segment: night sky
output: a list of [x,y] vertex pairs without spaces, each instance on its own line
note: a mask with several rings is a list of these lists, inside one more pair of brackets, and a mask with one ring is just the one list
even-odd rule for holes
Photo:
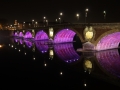
[[103,11],[106,10],[106,22],[120,22],[120,4],[118,0],[8,0],[4,0],[0,2],[0,10],[1,10],[0,14],[0,18],[4,18],[8,20],[10,22],[14,22],[15,19],[19,21],[19,22],[26,21],[32,21],[32,19],[36,20],[37,21],[42,21],[44,15],[45,16],[46,16],[49,22],[50,21],[55,21],[55,19],[59,17],[59,13],[62,12],[63,12],[63,17],[62,17],[64,21],[75,22],[76,22],[76,13],[79,13],[80,15],[79,23],[84,23],[85,19],[85,8],[89,8],[88,16],[87,21],[92,23],[96,22],[96,23],[100,22],[104,22]]

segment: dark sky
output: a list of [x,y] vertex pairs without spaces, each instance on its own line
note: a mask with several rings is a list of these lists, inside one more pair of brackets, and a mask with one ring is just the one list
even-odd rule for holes
[[59,17],[59,13],[62,12],[63,12],[63,16],[62,18],[66,21],[72,22],[76,22],[76,13],[79,13],[80,15],[80,17],[79,22],[84,23],[85,19],[85,8],[89,8],[88,16],[87,21],[90,22],[104,22],[103,15],[103,10],[106,10],[106,22],[120,22],[120,4],[118,0],[8,0],[2,0],[4,1],[0,1],[0,18],[4,18],[9,20],[8,21],[12,22],[16,19],[21,22],[22,21],[30,21],[33,19],[35,19],[37,21],[42,21],[44,15],[45,16],[46,16],[49,21],[55,21],[55,19]]

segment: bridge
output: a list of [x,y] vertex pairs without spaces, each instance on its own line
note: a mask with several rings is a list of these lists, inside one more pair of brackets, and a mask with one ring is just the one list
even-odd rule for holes
[[119,47],[120,39],[120,23],[88,23],[90,24],[82,23],[76,23],[72,24],[61,24],[48,26],[46,27],[32,28],[24,30],[16,30],[13,32],[13,36],[20,38],[27,39],[35,41],[42,40],[46,40],[51,41],[55,44],[60,43],[74,42],[74,37],[77,36],[81,40],[82,44],[83,45],[82,50],[92,50],[99,51],[104,50],[117,48]]

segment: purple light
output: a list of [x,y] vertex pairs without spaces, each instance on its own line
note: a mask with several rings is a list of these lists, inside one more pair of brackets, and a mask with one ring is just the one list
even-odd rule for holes
[[58,57],[62,59],[64,61],[68,63],[71,63],[77,61],[80,57],[76,52],[74,49],[73,44],[71,43],[67,43],[65,44],[60,44],[54,45],[54,50]]
[[41,30],[37,32],[35,36],[35,40],[48,40],[49,38],[47,34],[42,30]]
[[100,65],[104,70],[105,71],[111,74],[120,78],[120,56],[118,50],[119,49],[116,49],[112,50],[103,51],[96,53],[96,57],[98,62]]
[[19,37],[23,37],[24,36],[22,32],[19,32]]
[[32,38],[32,33],[29,31],[28,30],[25,34],[24,38]]
[[18,36],[18,33],[16,32],[15,31],[14,36]]
[[73,31],[69,29],[64,29],[60,31],[55,35],[54,39],[54,43],[60,43],[69,42],[73,42],[73,39],[76,33]]
[[25,43],[28,48],[31,48],[32,46],[32,42],[25,40],[24,41]]
[[96,47],[96,50],[101,51],[99,50],[104,50],[109,49],[118,48],[120,40],[120,32],[115,32],[117,33],[113,33],[106,36],[101,39],[98,43]]
[[36,47],[40,52],[44,53],[48,51],[48,45],[44,43],[46,43],[46,41],[36,41],[35,43]]
[[23,44],[23,40],[21,39],[19,39],[20,44]]
[[14,38],[15,42],[18,42],[18,39]]

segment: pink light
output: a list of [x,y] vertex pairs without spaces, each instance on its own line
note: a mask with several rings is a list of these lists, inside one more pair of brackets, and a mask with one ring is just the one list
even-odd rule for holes
[[58,57],[62,59],[64,61],[68,63],[71,63],[77,61],[80,57],[76,52],[74,48],[72,43],[68,43],[64,44],[60,44],[54,45],[54,50]]
[[23,37],[24,36],[22,32],[19,32],[19,37]]
[[35,36],[35,40],[48,40],[49,38],[47,34],[42,30],[41,30],[37,32]]
[[54,43],[60,43],[69,42],[73,42],[73,39],[76,33],[72,30],[68,29],[64,29],[60,31],[55,35],[54,39]]
[[28,30],[25,34],[24,38],[32,38],[32,33],[29,31]]
[[19,33],[15,32],[14,36],[18,36],[18,34]]
[[109,74],[110,74],[114,75],[120,78],[120,56],[118,50],[119,49],[115,49],[111,50],[103,51],[96,53],[96,57],[98,62],[101,68],[102,67],[104,70],[105,71]]
[[97,45],[96,48],[97,51],[109,49],[118,48],[118,47],[120,40],[120,32],[115,32],[117,33],[114,33],[107,35],[100,40]]
[[48,45],[44,44],[47,42],[45,41],[35,41],[36,48],[42,53],[44,53],[48,51]]

